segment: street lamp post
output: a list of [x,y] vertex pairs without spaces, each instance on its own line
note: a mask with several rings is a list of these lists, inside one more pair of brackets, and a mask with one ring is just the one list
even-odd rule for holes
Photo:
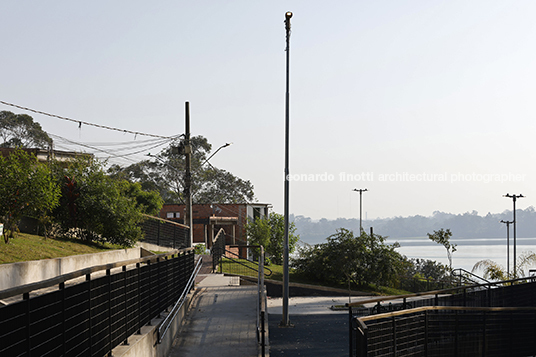
[[362,193],[368,191],[368,189],[364,188],[366,189],[354,189],[353,191],[359,192],[360,194],[360,236],[363,230],[362,227]]
[[514,199],[513,200],[513,253],[513,274],[514,278],[517,278],[516,259],[516,206],[516,202],[517,198],[522,198],[526,197],[521,194],[517,195],[515,194],[511,195],[507,193],[507,194],[502,197],[506,197]]
[[289,78],[290,52],[290,32],[291,25],[290,20],[293,15],[292,12],[286,12],[285,17],[286,41],[286,87],[285,110],[285,170],[284,193],[284,229],[285,227],[284,242],[283,271],[283,290],[282,313],[282,320],[279,326],[286,327],[290,326],[288,306],[289,306],[289,178],[289,106],[289,86],[290,82]]
[[507,227],[507,278],[509,279],[510,258],[509,241],[509,231],[510,233],[509,227],[512,222],[513,224],[513,221],[506,221],[502,220],[499,222],[504,223],[505,223]]
[[[233,143],[226,143],[218,148],[215,152],[206,159],[200,166],[202,166],[206,163],[214,156],[223,148],[230,146]],[[210,162],[209,165],[211,165]]]

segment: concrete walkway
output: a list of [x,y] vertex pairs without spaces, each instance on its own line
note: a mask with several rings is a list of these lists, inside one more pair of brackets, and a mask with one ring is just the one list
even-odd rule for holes
[[231,356],[258,356],[258,350],[256,336],[257,286],[240,286],[237,278],[224,276],[217,274],[204,274],[204,278],[196,287],[196,295],[191,304],[189,311],[170,352],[169,357],[190,356],[194,357],[205,356],[216,356],[220,357]]

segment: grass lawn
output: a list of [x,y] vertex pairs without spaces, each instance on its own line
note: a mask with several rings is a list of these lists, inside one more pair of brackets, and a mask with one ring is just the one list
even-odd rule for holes
[[29,234],[20,233],[16,238],[10,239],[8,244],[5,244],[3,237],[0,235],[0,264],[12,263],[16,262],[34,260],[62,257],[74,255],[97,253],[110,250],[119,249],[122,247],[108,244],[90,243],[85,243],[75,239],[66,240],[62,239],[46,238]]
[[[223,257],[222,264],[222,269],[223,273],[233,274],[257,277],[257,264],[242,260],[243,265],[236,263],[229,259]],[[409,292],[392,288],[370,285],[360,287],[352,286],[352,290],[376,293],[379,295],[396,295],[407,294]],[[298,274],[290,268],[289,275],[289,282],[326,286],[342,289],[347,289],[348,285],[335,283],[333,284],[320,283],[317,281],[308,279]],[[265,278],[273,280],[282,281],[283,279],[283,266],[272,264],[269,266],[265,266]],[[273,273],[269,276],[270,272],[266,270],[269,268]]]

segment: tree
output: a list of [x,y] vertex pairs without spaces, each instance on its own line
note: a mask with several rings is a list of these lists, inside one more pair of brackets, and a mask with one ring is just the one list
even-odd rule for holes
[[[248,222],[246,225],[246,231],[248,238],[249,244],[254,245],[262,245],[265,249],[266,254],[274,264],[280,265],[283,263],[284,243],[285,231],[283,215],[272,212],[267,219],[263,218],[257,218],[253,221]],[[289,222],[289,254],[294,253],[300,235],[295,234],[296,228],[293,222]]]
[[485,279],[496,280],[500,281],[514,279],[527,276],[525,270],[532,266],[536,265],[536,254],[527,250],[517,257],[516,272],[507,272],[503,266],[491,260],[487,259],[479,261],[472,267],[472,272],[483,271]]
[[[138,240],[142,238],[142,232],[140,224],[143,220],[142,212],[150,207],[137,200],[138,194],[129,195],[128,193],[132,188],[125,184],[106,175],[102,168],[102,164],[90,158],[81,158],[74,162],[70,162],[66,168],[58,164],[54,166],[55,179],[61,183],[62,191],[61,204],[54,212],[54,219],[61,225],[64,234],[77,236],[85,240],[104,241],[125,246],[131,246]],[[135,186],[132,191],[137,192]]]
[[53,179],[47,166],[38,162],[35,156],[28,154],[22,150],[17,150],[6,158],[0,156],[0,216],[4,225],[4,240],[6,244],[14,237],[14,233],[17,229],[18,222],[23,215],[35,216],[40,219],[45,216],[58,205],[59,201],[60,193],[59,187]]
[[325,282],[342,284],[350,279],[356,285],[374,284],[387,286],[395,284],[404,266],[404,259],[395,249],[398,245],[389,245],[385,243],[386,238],[375,234],[369,235],[363,232],[358,236],[354,236],[353,232],[344,228],[340,228],[332,235],[327,238],[327,242],[311,246],[306,246],[300,249],[298,257],[293,259],[292,264],[296,272],[311,279]]
[[0,145],[0,147],[19,148],[48,148],[52,145],[52,140],[45,131],[43,131],[40,124],[36,122],[34,122],[31,116],[24,114],[17,114],[7,111],[0,111],[0,137],[3,141]]
[[440,230],[432,232],[433,234],[428,233],[428,238],[433,241],[444,246],[447,252],[447,256],[449,261],[449,267],[452,272],[452,255],[456,250],[457,245],[450,242],[452,234],[449,228],[445,230],[442,227]]
[[[206,161],[213,146],[202,136],[195,136],[191,138],[192,151],[191,168],[192,174],[192,200],[194,204],[225,203],[242,203],[255,201],[252,182],[240,178],[227,171],[216,168]],[[124,168],[114,165],[108,171],[112,176],[125,178],[132,182],[139,182],[144,190],[158,190],[166,203],[185,202],[184,190],[185,156],[181,153],[183,145],[182,141],[175,141],[152,159],[142,161]]]
[[160,195],[157,191],[144,191],[140,183],[133,183],[126,180],[119,180],[120,189],[123,195],[125,195],[134,199],[137,207],[141,213],[154,216],[158,215],[163,205],[163,201]]

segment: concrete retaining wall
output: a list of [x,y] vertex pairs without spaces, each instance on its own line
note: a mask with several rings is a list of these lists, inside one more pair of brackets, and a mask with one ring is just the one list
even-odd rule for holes
[[112,351],[112,355],[118,357],[164,357],[168,356],[173,344],[187,313],[191,302],[197,295],[200,290],[196,289],[188,295],[182,307],[172,321],[169,329],[161,343],[158,343],[157,328],[165,317],[158,319],[153,319],[151,322],[152,326],[146,326],[142,327],[140,335],[133,335],[129,337],[127,346],[123,345],[118,346]]
[[3,290],[14,287],[53,278],[57,276],[97,265],[102,265],[127,260],[141,258],[140,248],[132,248],[99,253],[70,256],[66,257],[13,263],[0,265],[0,290]]

